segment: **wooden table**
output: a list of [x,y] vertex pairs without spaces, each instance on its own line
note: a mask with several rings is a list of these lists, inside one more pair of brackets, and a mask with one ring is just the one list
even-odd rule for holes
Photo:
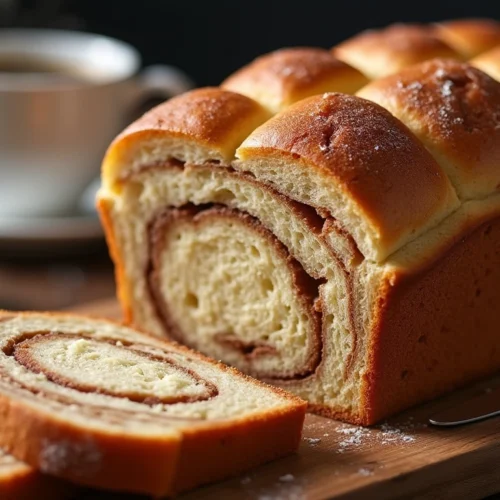
[[114,292],[113,268],[106,249],[104,243],[100,246],[93,246],[78,254],[62,256],[39,256],[35,258],[23,256],[17,257],[11,255],[7,257],[0,254],[0,309],[21,310],[59,310],[98,299],[112,296]]

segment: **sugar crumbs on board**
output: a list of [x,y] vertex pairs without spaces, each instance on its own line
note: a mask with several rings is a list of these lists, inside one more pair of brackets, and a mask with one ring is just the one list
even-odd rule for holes
[[291,473],[280,476],[277,482],[267,487],[254,492],[256,500],[306,500],[308,497],[305,490],[303,482],[295,477],[295,476]]
[[311,446],[316,446],[321,442],[321,438],[318,438],[304,437],[304,440]]
[[367,468],[361,468],[357,471],[358,475],[366,477],[373,475],[373,471]]
[[409,444],[415,442],[416,438],[412,432],[418,428],[423,426],[423,424],[415,424],[411,418],[407,422],[397,425],[392,425],[385,423],[372,429],[354,426],[346,424],[341,424],[335,431],[344,436],[338,443],[337,453],[342,453],[351,449],[357,448],[365,444],[380,444],[384,445],[395,444]]

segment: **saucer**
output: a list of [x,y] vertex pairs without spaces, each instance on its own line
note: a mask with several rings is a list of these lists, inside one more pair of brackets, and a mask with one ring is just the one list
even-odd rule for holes
[[51,252],[70,252],[85,253],[92,246],[103,242],[103,231],[99,219],[95,213],[91,214],[76,213],[67,215],[44,217],[0,217],[0,251],[9,253],[18,252],[33,254]]

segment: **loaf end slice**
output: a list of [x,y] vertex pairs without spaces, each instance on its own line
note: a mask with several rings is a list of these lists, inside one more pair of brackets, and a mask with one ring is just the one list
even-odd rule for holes
[[32,313],[2,313],[0,324],[0,413],[2,420],[0,444],[18,459],[43,472],[91,487],[161,496],[169,495],[236,474],[249,468],[292,452],[298,447],[306,406],[300,399],[251,379],[234,370],[185,348],[110,322],[73,316]]

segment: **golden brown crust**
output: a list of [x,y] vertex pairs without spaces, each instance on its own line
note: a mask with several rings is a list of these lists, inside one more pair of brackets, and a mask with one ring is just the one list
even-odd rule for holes
[[446,21],[438,24],[436,28],[437,35],[446,43],[458,52],[466,59],[470,59],[500,44],[500,23],[492,19],[481,19],[463,19]]
[[211,433],[200,434],[187,432],[184,438],[183,445],[178,462],[173,491],[180,492],[188,490],[197,486],[235,475],[255,466],[293,452],[299,447],[301,435],[295,431],[304,424],[306,403],[303,407],[292,414],[288,414],[277,412],[263,424],[258,419],[250,420],[233,428],[230,437],[223,428],[213,429]]
[[260,57],[236,72],[223,82],[222,87],[248,96],[260,102],[274,113],[279,111],[297,101],[316,94],[331,91],[352,94],[368,82],[367,78],[354,68],[337,59],[328,50],[317,48],[305,47],[303,48],[288,48],[275,51]]
[[123,312],[123,319],[126,324],[131,324],[133,317],[129,288],[130,284],[127,280],[123,258],[123,255],[117,243],[116,237],[114,232],[113,223],[111,212],[112,208],[112,203],[109,199],[103,198],[98,198],[96,206],[104,232],[109,253],[114,264],[114,270],[116,286],[116,294]]
[[496,305],[500,303],[500,218],[496,216],[488,221],[478,219],[458,236],[456,244],[440,255],[432,265],[415,273],[400,270],[387,277],[386,285],[380,291],[370,338],[368,367],[363,383],[363,424],[372,424],[398,411],[495,372],[500,365],[500,351],[498,344],[498,317]]
[[[0,434],[0,441],[8,443],[12,452],[51,474],[66,478],[77,484],[117,491],[147,493],[160,497],[225,478],[262,463],[295,451],[300,441],[300,432],[305,416],[306,403],[296,407],[292,411],[284,413],[277,411],[266,418],[250,419],[230,424],[215,424],[186,433],[186,441],[181,443],[158,439],[124,440],[122,435],[89,432],[83,441],[79,429],[74,429],[69,422],[49,420],[42,414],[37,414],[20,405],[11,405],[9,413],[4,413],[9,404],[0,394],[0,415],[6,419]],[[56,443],[65,443],[69,446],[85,448],[92,442],[99,447],[103,465],[98,469],[83,470],[81,465],[68,463],[55,466],[46,461],[41,463],[40,458],[46,455],[47,443],[51,440]],[[19,421],[30,430],[19,440]],[[205,462],[208,455],[214,460],[220,460],[219,464]],[[254,436],[265,436],[265,442],[256,440]],[[190,464],[199,463],[204,465],[194,469]]]
[[[276,393],[291,403],[253,417],[200,423],[187,431],[185,435],[167,434],[161,439],[156,435],[138,435],[113,432],[90,426],[82,432],[82,427],[67,419],[39,409],[20,399],[10,399],[0,392],[0,444],[19,459],[42,471],[67,479],[78,484],[113,490],[147,493],[158,496],[167,495],[209,481],[213,481],[295,450],[298,445],[307,403],[283,391],[252,380],[234,369],[229,368],[174,343],[169,343],[169,347],[216,366],[234,377],[242,378]],[[221,459],[224,467],[219,469],[212,464],[187,471],[188,462],[204,462],[207,452],[215,459]],[[61,317],[68,319],[82,316],[34,313],[16,313],[16,316]],[[266,435],[266,444],[251,438],[252,433]],[[99,452],[99,461],[94,459],[94,450]],[[19,434],[19,422],[23,422],[23,432]],[[0,311],[0,316],[13,314]],[[112,325],[117,323],[103,320]],[[283,433],[283,428],[290,432]]]
[[[0,432],[0,440],[13,455],[45,473],[67,479],[77,484],[113,490],[135,492],[144,492],[159,496],[171,493],[171,485],[175,471],[175,463],[180,447],[180,442],[169,436],[162,440],[130,438],[125,439],[119,434],[110,434],[91,429],[83,436],[80,428],[74,426],[70,421],[52,418],[41,412],[34,411],[28,406],[16,401],[11,401],[0,393],[0,414],[4,423]],[[99,449],[99,464],[92,463],[92,451]],[[19,430],[19,422],[24,422],[25,430],[20,439]]]
[[365,421],[360,415],[353,410],[342,410],[324,405],[320,404],[308,404],[308,412],[328,418],[345,422],[355,425],[370,425],[375,422],[370,423]]
[[331,50],[335,56],[358,69],[370,79],[380,78],[396,72],[406,67],[422,61],[438,57],[460,59],[460,55],[438,37],[432,27],[425,25],[395,24],[382,29],[365,31],[338,45]]
[[482,197],[500,189],[500,93],[500,84],[483,73],[467,64],[449,60],[433,60],[406,69],[395,75],[373,82],[359,92],[361,96],[372,100],[387,108],[390,112],[407,124],[410,128],[431,151],[446,170],[459,194],[466,198]]
[[154,108],[124,130],[117,140],[135,133],[147,131],[167,132],[170,134],[197,140],[198,142],[215,146],[227,140],[228,129],[245,127],[246,123],[253,120],[256,115],[263,115],[262,110],[256,102],[237,93],[215,88],[201,88],[177,96]]
[[446,206],[452,197],[448,180],[432,157],[403,124],[378,105],[357,97],[331,93],[306,99],[297,103],[259,127],[239,148],[237,154],[242,161],[258,158],[279,158],[292,165],[314,170],[344,191],[360,212],[372,224],[385,246],[393,250],[408,233],[417,231]]
[[[269,113],[261,105],[245,96],[217,88],[201,88],[182,94],[154,108],[124,130],[110,145],[103,161],[102,172],[103,181],[105,185],[113,186],[123,175],[127,175],[130,161],[137,152],[134,147],[142,143],[167,140],[171,149],[176,151],[178,160],[196,162],[200,157],[205,161],[214,161],[223,164],[229,164],[237,147],[249,133],[269,117]],[[162,156],[161,161],[169,159]]]
[[496,80],[500,82],[500,45],[478,56],[470,61],[471,65],[483,71],[489,75]]

